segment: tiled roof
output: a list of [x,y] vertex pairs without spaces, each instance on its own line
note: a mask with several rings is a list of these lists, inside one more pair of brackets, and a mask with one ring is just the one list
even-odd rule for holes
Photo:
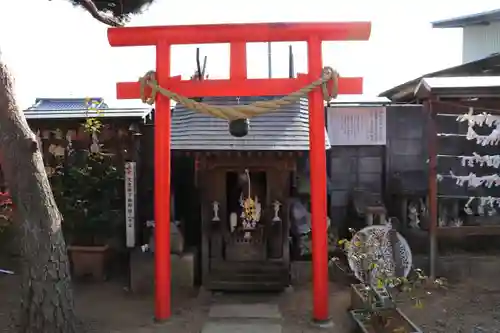
[[27,110],[51,110],[49,111],[62,110],[66,111],[69,110],[78,110],[87,109],[89,100],[93,102],[96,108],[101,109],[105,109],[109,107],[104,103],[103,98],[38,98],[35,100],[35,104],[28,108]]
[[[298,103],[283,107],[274,112],[251,118],[249,134],[241,138],[231,136],[228,129],[228,122],[222,119],[209,116],[190,110],[177,103],[172,116],[171,135],[171,145],[174,150],[212,151],[229,150],[243,150],[247,151],[266,150],[295,151],[309,151],[309,126],[307,100],[305,99]],[[237,105],[236,97],[216,97],[214,98],[204,98],[203,102],[208,104],[225,105]],[[257,101],[273,99],[277,97],[241,97],[238,103],[247,104]],[[330,146],[325,129],[325,148],[329,150]]]
[[[126,118],[144,118],[151,114],[152,108],[109,108],[102,98],[37,98],[32,106],[24,111],[26,118],[30,120],[37,119],[82,119],[88,117],[94,117],[98,116],[107,118],[111,117]],[[90,105],[93,107],[89,110]],[[99,110],[98,113],[94,110]]]

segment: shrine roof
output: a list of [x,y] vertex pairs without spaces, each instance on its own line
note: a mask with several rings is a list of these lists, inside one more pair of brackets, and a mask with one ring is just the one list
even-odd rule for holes
[[[240,138],[234,137],[230,135],[227,121],[216,117],[208,116],[186,108],[178,103],[174,109],[172,116],[171,135],[171,144],[173,150],[212,151],[236,150],[247,151],[309,151],[309,123],[307,98],[297,103],[283,107],[276,111],[255,117],[250,119],[250,128],[247,136]],[[203,102],[208,104],[223,105],[237,105],[236,97],[214,97],[212,98],[204,98]],[[270,100],[277,97],[241,97],[239,101],[242,104],[249,104],[256,101]],[[330,144],[325,129],[325,149],[330,149]]]
[[[40,119],[82,119],[88,117],[96,117],[96,116],[108,118],[112,117],[129,118],[143,118],[149,115],[153,109],[149,108],[111,108],[104,102],[103,98],[94,98],[37,98],[32,106],[24,110],[25,117],[29,120]],[[89,99],[93,104],[93,108],[89,110]]]
[[461,16],[443,20],[432,22],[432,28],[462,28],[467,26],[480,25],[484,25],[489,23],[494,22],[500,21],[500,9],[496,9],[494,10],[486,11],[478,13],[466,15]]

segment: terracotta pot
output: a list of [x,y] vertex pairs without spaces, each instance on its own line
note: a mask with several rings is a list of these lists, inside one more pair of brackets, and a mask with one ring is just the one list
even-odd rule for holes
[[109,251],[109,245],[103,246],[68,246],[68,251],[72,267],[72,273],[75,278],[91,277],[93,280],[102,281],[106,279],[106,267]]

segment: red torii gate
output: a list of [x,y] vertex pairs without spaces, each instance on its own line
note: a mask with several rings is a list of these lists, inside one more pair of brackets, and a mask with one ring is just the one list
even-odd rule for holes
[[[371,32],[371,22],[340,22],[336,23],[287,23],[231,24],[187,26],[169,26],[112,28],[108,29],[108,39],[111,46],[156,46],[156,77],[160,86],[187,97],[212,96],[264,96],[287,95],[318,79],[322,73],[322,41],[368,40]],[[313,320],[320,322],[329,321],[328,302],[328,274],[327,225],[326,165],[324,104],[321,89],[318,88],[308,95],[309,106],[310,170],[318,170],[311,173],[312,246],[313,276]],[[170,143],[170,100],[158,93],[155,103],[155,175],[155,194],[154,198],[155,216],[155,316],[157,320],[167,320],[171,314],[170,298],[171,294],[170,237],[170,188],[171,166]],[[308,46],[308,74],[300,74],[298,78],[276,79],[247,79],[246,42],[281,42],[285,41],[306,41]],[[179,44],[205,44],[208,43],[230,43],[230,80],[181,81],[179,77],[170,77],[171,46]],[[117,83],[117,99],[140,99],[139,82]],[[339,78],[339,94],[362,94],[362,78]]]

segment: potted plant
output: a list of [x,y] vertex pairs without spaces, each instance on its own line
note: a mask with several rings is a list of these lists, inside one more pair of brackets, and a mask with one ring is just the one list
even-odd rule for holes
[[90,275],[97,279],[106,279],[105,269],[110,247],[109,244],[115,235],[123,235],[123,230],[118,233],[116,228],[124,228],[124,212],[123,173],[114,166],[110,157],[99,153],[90,153],[86,151],[71,151],[65,160],[57,166],[50,178],[54,195],[63,219],[62,227],[68,247],[68,251],[74,275],[78,277]]
[[[429,280],[420,269],[414,269],[409,278],[395,277],[390,269],[385,257],[381,253],[381,248],[389,244],[380,238],[380,235],[370,235],[366,237],[360,237],[361,241],[352,242],[344,239],[339,241],[339,245],[349,259],[358,263],[362,269],[360,283],[351,285],[351,308],[349,312],[358,333],[421,333],[420,328],[404,315],[396,305],[393,295],[394,291],[406,292],[414,301],[417,308],[422,306],[421,300],[417,297],[415,292],[418,288],[426,285]],[[432,283],[442,287],[444,281],[437,279]],[[331,260],[338,261],[338,257]]]

